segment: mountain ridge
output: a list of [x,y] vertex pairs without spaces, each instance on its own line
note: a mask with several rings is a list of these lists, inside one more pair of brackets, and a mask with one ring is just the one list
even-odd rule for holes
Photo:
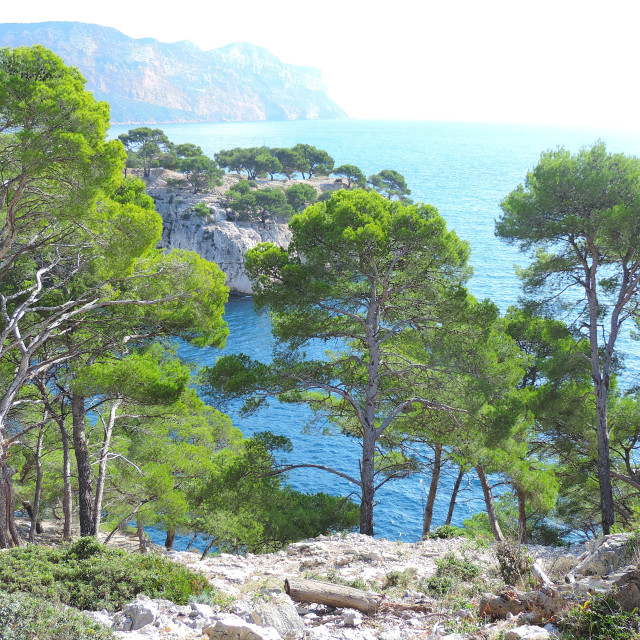
[[347,114],[329,98],[319,70],[283,63],[267,49],[248,43],[230,43],[222,47],[205,51],[188,40],[166,44],[153,38],[134,39],[111,27],[78,22],[0,23],[0,46],[12,47],[42,44],[61,57],[67,64],[77,67],[87,80],[87,87],[98,99],[110,102],[112,124],[150,124],[174,122],[201,122],[345,118]]

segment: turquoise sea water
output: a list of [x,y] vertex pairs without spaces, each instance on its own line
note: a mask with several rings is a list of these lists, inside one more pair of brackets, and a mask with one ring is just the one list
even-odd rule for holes
[[[330,152],[337,164],[356,164],[368,175],[384,169],[395,169],[404,175],[415,199],[435,205],[452,229],[471,246],[471,263],[475,273],[468,287],[477,298],[491,298],[503,310],[516,301],[519,294],[519,284],[514,272],[514,264],[526,264],[527,260],[517,250],[494,237],[494,224],[500,213],[500,201],[524,179],[527,169],[533,168],[543,150],[563,146],[573,152],[600,139],[606,141],[609,151],[640,155],[640,134],[612,130],[595,130],[487,124],[339,120],[335,121],[312,121],[159,125],[174,143],[191,142],[199,145],[211,157],[217,151],[238,146],[291,146],[299,142],[311,144]],[[357,476],[358,443],[339,436],[328,437],[319,433],[320,425],[307,427],[311,415],[301,407],[276,405],[248,419],[240,419],[235,407],[228,412],[245,434],[266,429],[289,436],[295,444],[291,461],[325,463]],[[415,541],[420,535],[425,496],[420,477],[388,483],[379,494],[375,520],[377,536]],[[271,350],[269,318],[253,313],[250,298],[232,300],[226,309],[230,332],[226,351],[243,352],[267,360]],[[336,476],[318,471],[301,470],[291,473],[290,482],[296,489],[348,495],[355,488]],[[454,516],[454,525],[484,507],[479,489],[469,477],[467,490],[462,494]],[[435,509],[434,526],[444,522],[453,478],[445,473]],[[639,344],[625,340],[623,347],[629,353],[627,377],[637,380]],[[213,350],[185,349],[184,354],[203,364],[212,362],[219,353]],[[110,134],[114,137],[132,127],[113,127]]]

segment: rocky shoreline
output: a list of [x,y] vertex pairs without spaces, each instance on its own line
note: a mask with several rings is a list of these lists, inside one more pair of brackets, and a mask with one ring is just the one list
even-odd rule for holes
[[[638,550],[630,557],[627,547],[628,534],[619,534],[568,548],[529,546],[527,551],[551,578],[522,593],[500,579],[495,545],[482,544],[463,538],[425,540],[415,543],[396,542],[355,534],[335,535],[295,543],[275,554],[238,556],[226,554],[202,559],[191,552],[167,552],[170,558],[204,574],[226,602],[225,606],[196,603],[181,607],[169,602],[141,596],[119,613],[98,612],[90,615],[116,630],[117,635],[128,640],[153,639],[319,640],[489,640],[500,637],[506,640],[545,640],[559,635],[555,625],[547,623],[567,608],[596,594],[608,592],[625,577],[632,598],[640,599],[640,573],[638,565]],[[293,602],[285,593],[284,581],[294,576],[355,585],[379,597],[380,605],[376,615],[314,603]],[[479,577],[462,585],[464,596],[447,593],[436,595],[427,590],[444,559],[452,557],[479,567]]]

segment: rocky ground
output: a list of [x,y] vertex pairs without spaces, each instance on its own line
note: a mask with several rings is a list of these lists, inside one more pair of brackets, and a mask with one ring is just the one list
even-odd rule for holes
[[[550,579],[540,578],[536,587],[524,592],[507,585],[500,576],[494,545],[482,545],[464,538],[427,540],[412,544],[351,534],[330,536],[296,543],[275,554],[239,556],[224,554],[202,560],[191,552],[169,552],[171,558],[205,574],[219,593],[222,604],[196,603],[182,607],[142,596],[114,616],[102,612],[93,615],[116,630],[119,636],[128,640],[143,638],[183,639],[290,640],[488,640],[499,637],[505,640],[543,640],[557,635],[557,628],[545,622],[571,603],[585,600],[592,594],[609,590],[623,575],[635,575],[636,597],[640,597],[637,565],[622,567],[630,562],[638,562],[638,555],[629,554],[624,533],[566,549],[532,546],[527,549]],[[309,602],[293,602],[285,592],[285,580],[295,578],[313,579],[350,585],[372,592],[380,606],[373,616],[351,609]],[[438,591],[437,566],[450,556],[471,562],[480,569],[478,576],[447,583]]]

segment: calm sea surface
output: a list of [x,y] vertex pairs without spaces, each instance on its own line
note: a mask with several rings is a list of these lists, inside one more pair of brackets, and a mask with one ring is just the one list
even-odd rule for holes
[[[640,156],[640,133],[629,134],[613,130],[592,130],[489,124],[338,120],[334,121],[312,121],[159,125],[174,143],[190,142],[200,145],[207,155],[236,146],[292,146],[300,141],[328,151],[338,165],[347,163],[359,166],[367,176],[383,169],[395,169],[405,176],[414,199],[435,205],[451,229],[470,244],[474,275],[468,287],[477,298],[491,298],[503,310],[516,301],[520,291],[513,265],[528,263],[516,249],[494,238],[494,224],[500,213],[499,202],[524,179],[527,170],[535,165],[542,151],[562,146],[573,152],[602,138],[610,151]],[[321,435],[322,425],[310,424],[311,414],[302,407],[275,404],[251,418],[240,418],[236,407],[228,411],[236,424],[247,436],[263,429],[289,436],[295,445],[290,461],[322,463],[358,476],[359,443],[340,436]],[[376,535],[413,542],[420,537],[425,495],[424,488],[429,476],[387,483],[378,494],[375,521]],[[271,354],[270,322],[267,315],[256,316],[249,298],[230,300],[226,317],[231,332],[225,352],[248,354],[267,361]],[[313,470],[292,471],[289,480],[295,489],[349,495],[355,487],[334,475]],[[484,508],[481,493],[471,476],[454,514],[454,525]],[[445,473],[435,507],[434,526],[444,522],[454,478]],[[639,344],[625,340],[623,346],[629,355],[627,379],[638,382]],[[213,363],[220,351],[187,348],[183,353],[201,364]],[[113,138],[133,127],[112,127]]]

